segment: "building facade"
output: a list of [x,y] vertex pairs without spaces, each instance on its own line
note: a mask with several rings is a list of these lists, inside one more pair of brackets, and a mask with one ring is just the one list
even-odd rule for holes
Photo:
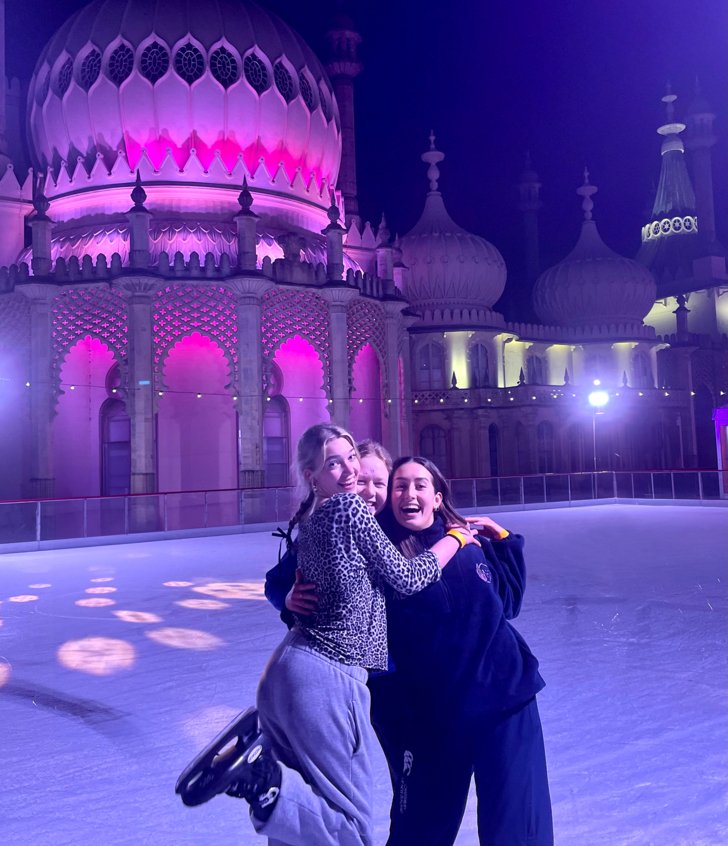
[[[246,0],[181,1],[185,14],[170,16],[168,5],[134,0],[95,0],[68,20],[41,52],[24,101],[17,81],[4,81],[0,131],[0,499],[287,486],[296,439],[309,424],[327,419],[384,442],[394,454],[418,451],[434,459],[451,478],[606,469],[714,467],[725,458],[727,291],[725,252],[716,239],[711,183],[712,112],[698,95],[688,115],[687,148],[695,163],[693,187],[670,94],[658,193],[637,260],[616,255],[599,236],[588,173],[579,189],[584,219],[573,252],[537,278],[532,294],[539,324],[510,323],[496,309],[508,279],[505,262],[495,246],[458,226],[446,211],[434,135],[423,157],[428,183],[421,219],[407,235],[393,240],[383,219],[377,228],[359,219],[353,123],[359,37],[350,19],[339,15],[329,31],[325,66],[283,21]],[[537,274],[539,179],[529,165],[520,182],[527,266]],[[23,116],[34,166],[25,174],[20,169]],[[586,399],[598,381],[609,403],[599,415]]]

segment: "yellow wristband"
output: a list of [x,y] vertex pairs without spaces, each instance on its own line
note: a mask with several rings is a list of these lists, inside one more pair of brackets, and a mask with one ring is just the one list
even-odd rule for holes
[[498,533],[498,540],[502,540],[506,538],[511,533],[507,530],[503,529]]
[[449,529],[446,533],[446,535],[455,538],[459,544],[459,548],[462,549],[466,544],[466,539],[463,533],[455,529]]

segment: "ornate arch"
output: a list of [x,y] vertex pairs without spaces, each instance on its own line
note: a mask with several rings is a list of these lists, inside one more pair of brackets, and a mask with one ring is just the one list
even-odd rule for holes
[[347,345],[348,379],[351,386],[353,367],[356,357],[367,343],[371,344],[379,359],[383,393],[385,397],[389,395],[386,363],[386,346],[385,315],[383,309],[373,302],[359,298],[351,302],[347,311]]
[[261,316],[263,353],[266,361],[271,361],[277,349],[288,339],[297,334],[312,344],[319,356],[323,365],[324,377],[324,391],[330,396],[329,316],[326,302],[319,296],[310,292],[280,288],[276,287],[263,294]]
[[238,334],[235,296],[225,287],[210,285],[170,284],[158,292],[153,308],[154,371],[157,378],[161,378],[163,363],[173,346],[182,338],[197,331],[220,346],[228,361],[233,383],[238,383],[238,352],[237,348]]
[[52,302],[52,344],[53,348],[52,369],[54,384],[59,387],[61,367],[66,356],[76,343],[88,335],[105,343],[121,365],[126,360],[128,347],[128,315],[126,301],[120,292],[104,287],[63,290]]

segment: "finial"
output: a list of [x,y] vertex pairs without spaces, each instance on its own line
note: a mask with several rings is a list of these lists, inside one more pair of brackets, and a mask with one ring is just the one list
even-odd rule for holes
[[253,202],[253,198],[248,186],[247,180],[247,176],[245,176],[243,182],[242,189],[238,197],[238,201],[241,208],[240,214],[247,216],[255,216],[251,210]]
[[132,211],[146,211],[144,204],[147,198],[147,195],[143,187],[140,172],[137,168],[135,186],[131,193],[131,198],[134,204]]
[[671,84],[668,80],[666,86],[666,94],[661,99],[662,102],[666,104],[666,111],[668,123],[672,123],[674,120],[674,115],[675,111],[674,106],[674,102],[677,98],[677,95],[673,94]]
[[381,220],[377,232],[377,239],[379,244],[383,246],[389,244],[390,238],[390,232],[388,228],[386,218],[384,212],[382,212]]
[[35,220],[48,220],[47,213],[50,207],[50,203],[44,193],[43,186],[43,176],[39,173],[36,180],[33,201],[33,205],[36,212]]
[[445,158],[444,154],[435,148],[435,139],[434,130],[431,130],[429,137],[430,146],[428,151],[422,154],[421,159],[425,162],[429,164],[427,174],[429,181],[430,192],[438,192],[438,181],[440,173],[437,164]]
[[336,203],[335,192],[332,186],[329,186],[329,198],[330,204],[327,210],[327,216],[329,220],[329,225],[322,231],[325,233],[336,230],[345,230],[339,223],[340,211]]
[[577,189],[576,193],[584,198],[582,205],[582,209],[584,212],[585,220],[592,220],[592,210],[594,206],[591,196],[596,193],[598,189],[589,182],[590,176],[587,166],[584,169],[584,183]]

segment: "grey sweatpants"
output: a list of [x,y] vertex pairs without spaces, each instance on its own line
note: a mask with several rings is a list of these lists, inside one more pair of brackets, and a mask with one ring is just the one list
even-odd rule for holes
[[257,703],[262,731],[271,743],[283,769],[280,793],[270,818],[262,823],[251,815],[256,830],[268,837],[270,846],[371,846],[373,842],[372,806],[373,802],[373,782],[372,759],[378,744],[370,722],[370,701],[366,670],[328,659],[308,645],[301,635],[291,630],[273,653],[259,683]]

